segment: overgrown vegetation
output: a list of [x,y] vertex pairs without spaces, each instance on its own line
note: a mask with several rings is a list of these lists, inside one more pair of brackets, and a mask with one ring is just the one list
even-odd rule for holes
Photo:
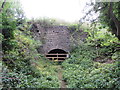
[[[41,45],[41,41],[37,41],[32,38],[30,30],[31,24],[26,23],[24,17],[20,17],[21,16],[20,7],[17,8],[15,5],[14,9],[12,8],[15,4],[19,4],[19,3],[13,0],[10,2],[6,2],[1,14],[2,16],[2,32],[1,36],[3,48],[2,48],[3,53],[2,66],[3,67],[1,75],[2,81],[2,87],[5,88],[55,88],[59,87],[59,82],[57,76],[56,77],[57,70],[54,65],[46,60],[43,56],[38,53],[36,48]],[[15,17],[16,14],[18,17]],[[23,22],[20,20],[24,20]],[[1,2],[2,4],[2,1]]]
[[[2,48],[1,52],[2,56],[0,63],[0,67],[2,67],[1,73],[0,74],[0,78],[2,78],[2,87],[5,88],[60,88],[60,83],[57,75],[59,71],[58,67],[56,64],[45,59],[45,57],[41,54],[37,52],[37,48],[41,46],[42,45],[42,41],[34,39],[32,35],[31,28],[31,26],[36,23],[35,22],[43,27],[48,27],[54,25],[60,25],[62,24],[57,21],[57,22],[53,19],[47,19],[31,20],[28,22],[24,15],[21,8],[20,9],[19,1],[15,0],[11,0],[11,2],[6,2],[6,0],[1,0],[0,2],[0,6],[2,6],[0,10],[0,15],[2,23],[1,25],[0,23],[0,28],[2,29],[2,33],[0,33],[0,45],[2,42]],[[108,32],[111,31],[112,27],[110,29],[109,25],[113,24],[114,21],[111,18],[109,23],[107,23],[108,19],[104,23],[108,26],[104,26],[102,22],[93,22],[96,24],[90,26],[84,25],[80,26],[80,24],[69,24],[65,23],[62,25],[67,25],[73,36],[77,32],[79,32],[79,31],[81,27],[85,33],[86,31],[88,37],[81,42],[80,38],[76,40],[71,35],[73,42],[78,43],[74,45],[73,45],[70,58],[64,61],[61,65],[63,68],[63,80],[67,83],[67,87],[70,88],[116,88],[120,89],[120,47],[119,34]],[[117,18],[119,18],[119,4],[114,3],[113,5],[115,10],[114,11]],[[99,7],[103,7],[105,5],[110,6],[111,4],[104,3]],[[104,15],[106,11],[101,11],[102,15]],[[104,20],[108,17],[106,17],[100,18]],[[115,27],[115,31],[116,31],[116,27],[113,25]],[[95,5],[99,5],[98,3]]]
[[101,28],[101,26],[99,23],[96,28],[95,26],[90,32],[89,28],[85,30],[89,32],[89,36],[86,40],[86,42],[82,44],[82,43],[71,52],[71,57],[62,64],[62,66],[64,70],[64,81],[67,82],[67,87],[70,88],[120,88],[120,78],[119,80],[120,74],[119,70],[120,68],[120,46],[120,41],[113,35],[109,32],[106,30],[109,28]]
[[114,34],[120,41],[120,17],[119,19],[120,15],[120,1],[116,2],[113,1],[112,3],[112,1],[104,2],[105,1],[101,2],[103,1],[99,2],[95,2],[92,0],[90,1],[92,2],[87,3],[86,7],[87,6],[84,11],[86,11],[86,14],[84,18],[83,16],[83,21],[85,20],[96,23],[96,22],[100,22],[102,24],[103,28],[107,26],[108,27],[110,32],[112,32],[112,34]]
[[[56,68],[49,62],[39,54],[38,53],[36,49],[37,45],[39,45],[39,43],[31,38],[29,37],[31,36],[26,36],[23,32],[16,30],[14,31],[15,35],[15,42],[17,43],[13,45],[16,46],[15,49],[14,49],[10,51],[6,51],[4,56],[3,59],[4,62],[3,65],[4,68],[3,69],[2,77],[4,77],[3,80],[3,87],[11,87],[20,88],[24,87],[35,88],[46,88],[51,87],[55,88],[59,87],[59,84],[58,79],[56,75]],[[5,66],[4,64],[5,62]],[[52,76],[54,77],[51,77]]]
[[[117,59],[115,60],[110,58],[109,55],[107,58],[106,54],[111,54],[110,52],[109,52],[111,48],[100,48],[96,50],[95,47],[92,47],[87,45],[83,45],[78,47],[71,53],[71,58],[70,58],[63,63],[62,65],[64,69],[64,79],[67,83],[68,88],[118,88],[120,87],[119,74],[120,76],[119,68],[120,70],[119,63],[120,63],[119,58],[120,58],[119,56],[120,52],[117,53],[115,57],[117,57]],[[99,53],[97,56],[97,52],[99,51]],[[113,52],[112,54],[112,57],[114,56]],[[99,54],[99,58],[97,57]]]

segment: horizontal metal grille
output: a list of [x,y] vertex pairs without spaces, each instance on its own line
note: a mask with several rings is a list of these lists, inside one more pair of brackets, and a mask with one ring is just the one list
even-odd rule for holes
[[47,54],[45,55],[47,59],[49,59],[53,61],[64,61],[68,56],[68,54],[62,54],[57,53],[53,54]]

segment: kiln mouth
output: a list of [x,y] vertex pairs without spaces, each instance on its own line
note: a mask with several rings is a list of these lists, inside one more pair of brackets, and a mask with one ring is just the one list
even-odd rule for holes
[[49,51],[47,55],[46,53],[46,58],[52,61],[63,61],[68,57],[68,53],[65,51],[61,49],[54,49],[50,51]]

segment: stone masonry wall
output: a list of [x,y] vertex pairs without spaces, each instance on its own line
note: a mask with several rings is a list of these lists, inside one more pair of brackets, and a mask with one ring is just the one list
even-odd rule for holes
[[55,26],[57,25],[47,27],[46,25],[46,27],[42,27],[40,24],[36,23],[34,24],[33,25],[31,31],[32,33],[33,31],[33,37],[37,40],[43,41],[41,42],[44,44],[37,49],[40,53],[45,54],[46,54],[50,51],[54,49],[61,49],[69,53],[71,49],[71,47],[79,45],[82,41],[84,41],[87,36],[87,33],[86,33],[81,30],[78,30],[76,33],[73,29],[71,33],[71,30],[66,26]]
[[67,52],[71,51],[70,50],[70,41],[69,37],[70,39],[70,35],[69,31],[66,26],[55,26],[47,28],[47,30],[45,40],[45,44],[43,46],[43,50],[46,52],[44,53],[48,53],[50,50],[57,49],[61,49]]

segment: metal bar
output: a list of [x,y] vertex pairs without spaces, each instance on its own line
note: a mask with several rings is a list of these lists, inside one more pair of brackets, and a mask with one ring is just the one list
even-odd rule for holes
[[63,61],[65,60],[59,60],[55,62]]
[[69,55],[67,54],[44,54],[47,55]]
[[58,58],[58,52],[57,54],[57,60]]
[[48,58],[68,58],[66,57],[45,57]]

